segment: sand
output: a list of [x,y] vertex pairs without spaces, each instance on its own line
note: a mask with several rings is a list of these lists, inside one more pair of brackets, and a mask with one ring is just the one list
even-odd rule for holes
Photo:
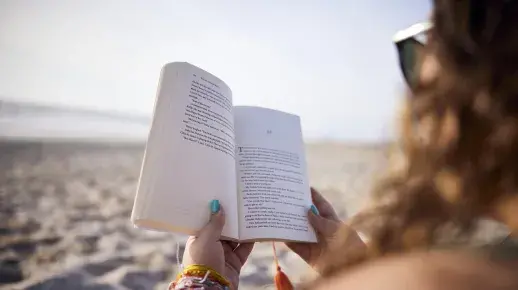
[[[177,270],[176,264],[177,240],[181,245],[178,250],[182,251],[185,237],[134,229],[129,220],[144,148],[139,145],[115,146],[79,144],[5,143],[0,144],[0,289],[165,289]],[[320,143],[307,145],[307,160],[311,184],[320,190],[332,202],[340,216],[344,218],[355,213],[360,207],[374,175],[386,165],[385,146],[355,146],[343,144]],[[271,288],[273,269],[270,244],[257,244],[242,273],[240,289],[260,289]],[[295,282],[311,276],[311,271],[302,260],[281,246],[279,250],[282,265]]]

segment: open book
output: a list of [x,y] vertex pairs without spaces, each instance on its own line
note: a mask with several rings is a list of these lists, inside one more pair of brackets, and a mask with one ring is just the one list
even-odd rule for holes
[[209,202],[218,198],[226,214],[226,222],[223,232],[223,238],[239,241],[280,240],[315,242],[316,236],[307,219],[307,212],[312,203],[306,170],[304,147],[299,116],[265,108],[232,106],[232,92],[223,81],[199,68],[187,63],[170,63],[163,67],[156,100],[152,125],[149,135],[131,219],[135,226],[155,230],[175,232],[193,235],[206,224],[210,217]]

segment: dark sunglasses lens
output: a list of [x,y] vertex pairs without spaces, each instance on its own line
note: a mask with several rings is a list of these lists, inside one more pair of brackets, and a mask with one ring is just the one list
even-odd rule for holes
[[423,44],[413,38],[409,38],[396,43],[398,52],[400,67],[407,84],[411,87],[415,82],[419,68],[420,52],[423,46]]

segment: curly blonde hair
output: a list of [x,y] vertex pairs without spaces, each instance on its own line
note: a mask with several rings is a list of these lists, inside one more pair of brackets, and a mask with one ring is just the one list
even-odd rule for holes
[[515,231],[518,227],[518,202],[516,198],[518,187],[518,1],[492,0],[435,0],[432,21],[434,25],[429,32],[429,40],[425,47],[425,58],[432,56],[438,70],[432,77],[418,77],[407,97],[400,142],[404,157],[404,164],[376,186],[373,196],[375,207],[358,215],[353,222],[353,226],[362,229],[370,238],[367,251],[347,250],[345,245],[350,231],[346,229],[339,233],[337,241],[329,255],[324,257],[323,278],[365,261],[391,254],[427,249],[446,243],[458,242],[462,244],[473,232],[478,218],[489,215],[495,216]]

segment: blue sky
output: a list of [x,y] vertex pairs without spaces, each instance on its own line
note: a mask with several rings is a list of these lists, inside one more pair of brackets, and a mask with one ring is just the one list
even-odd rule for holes
[[387,123],[392,121],[404,87],[398,70],[395,50],[390,40],[395,32],[419,21],[426,20],[431,2],[425,0],[299,1],[139,1],[135,0],[77,1],[1,0],[0,5],[0,97],[139,114],[151,114],[160,69],[163,64],[173,61],[187,61],[203,68],[225,81],[232,88],[235,105],[257,105],[291,112],[302,116],[304,135],[309,139],[330,139],[370,141],[388,137],[390,129]]

